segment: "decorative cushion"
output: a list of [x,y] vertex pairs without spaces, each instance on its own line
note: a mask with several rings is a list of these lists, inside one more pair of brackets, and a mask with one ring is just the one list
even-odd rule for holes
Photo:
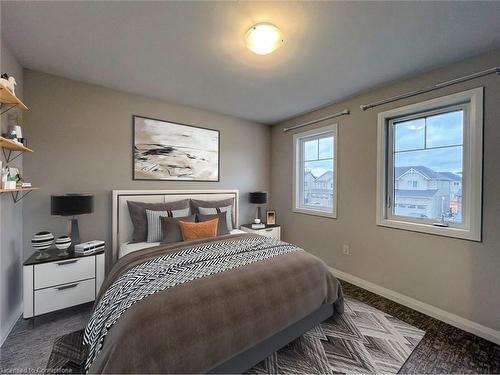
[[[199,213],[205,215],[212,214],[216,214],[218,210],[204,210],[204,212],[201,211],[200,208],[221,208],[231,206],[234,206],[235,202],[234,203],[234,198],[228,198],[228,199],[209,201],[203,200],[191,199],[190,202],[192,213]],[[229,231],[233,230],[236,225],[235,219],[232,214],[232,207],[230,211],[229,210],[227,225]]]
[[157,211],[163,211],[184,209],[189,207],[189,199],[185,199],[179,201],[164,203],[150,203],[131,201],[127,201],[130,216],[133,226],[133,234],[131,243],[138,242],[145,242],[147,239],[147,224],[146,209]]
[[160,242],[162,239],[162,229],[160,219],[161,216],[166,217],[185,217],[189,215],[189,207],[184,209],[179,210],[165,211],[155,211],[146,209],[147,223],[147,242]]
[[195,222],[196,215],[192,215],[190,216],[174,218],[176,217],[166,217],[160,216],[161,227],[163,236],[162,243],[167,243],[180,242],[183,240],[181,231],[178,223],[179,221],[188,222]]
[[212,215],[207,215],[197,214],[196,217],[198,222],[204,222],[215,219],[219,219],[217,231],[217,235],[219,236],[221,235],[225,235],[230,233],[227,227],[227,222],[226,215],[225,211],[220,213]]
[[188,222],[178,221],[181,231],[183,240],[186,241],[206,238],[213,237],[217,237],[217,230],[219,218],[207,221],[198,223],[192,223]]

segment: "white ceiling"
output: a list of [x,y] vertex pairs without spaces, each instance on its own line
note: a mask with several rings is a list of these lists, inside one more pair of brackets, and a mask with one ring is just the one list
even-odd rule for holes
[[[188,105],[263,123],[273,123],[333,102],[388,81],[411,75],[467,57],[500,47],[500,2],[276,2],[39,2],[8,2],[2,1],[2,34],[22,64],[27,68],[169,101]],[[244,34],[252,24],[264,21],[272,22],[282,30],[286,43],[273,54],[265,56],[254,55],[244,47]]]

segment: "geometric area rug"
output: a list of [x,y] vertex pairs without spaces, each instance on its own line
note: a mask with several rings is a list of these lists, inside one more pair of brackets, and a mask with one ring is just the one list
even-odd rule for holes
[[[426,333],[375,308],[345,296],[345,311],[343,315],[335,315],[287,345],[247,371],[248,374],[360,374],[375,373],[396,374]],[[46,367],[51,372],[69,372],[78,373],[82,372],[86,354],[82,345],[83,329],[60,337],[55,342]]]
[[377,373],[396,374],[403,365],[423,337],[425,332],[395,318],[375,308],[351,298],[345,298],[345,313],[341,315],[335,315],[306,333],[252,368],[248,373],[255,374],[318,374],[355,374]]

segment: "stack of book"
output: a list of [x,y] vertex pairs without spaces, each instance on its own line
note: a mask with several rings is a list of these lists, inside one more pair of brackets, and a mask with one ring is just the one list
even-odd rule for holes
[[252,229],[263,229],[267,226],[263,223],[254,223],[251,225]]
[[75,245],[74,250],[76,254],[86,255],[90,254],[104,250],[105,246],[105,242],[101,240],[92,240],[94,241],[90,241],[83,243],[82,243]]

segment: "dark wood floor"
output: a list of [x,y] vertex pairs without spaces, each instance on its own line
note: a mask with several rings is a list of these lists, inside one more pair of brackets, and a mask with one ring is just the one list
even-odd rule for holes
[[500,374],[500,346],[425,315],[375,294],[343,281],[342,282],[345,293],[350,296],[370,305],[422,330],[426,331],[425,336],[400,370],[400,373],[418,373],[433,374],[438,373],[442,374],[455,373],[477,373]]
[[[493,373],[500,374],[500,346],[492,343],[384,298],[348,283],[342,282],[346,294],[368,304],[416,327],[426,331],[426,335],[401,369],[400,373]],[[28,321],[20,319],[0,350],[0,373],[6,372],[16,368],[21,371],[29,369],[34,373],[44,370],[55,339],[63,334],[82,329],[90,314],[91,304],[87,304],[37,318],[34,328]]]

